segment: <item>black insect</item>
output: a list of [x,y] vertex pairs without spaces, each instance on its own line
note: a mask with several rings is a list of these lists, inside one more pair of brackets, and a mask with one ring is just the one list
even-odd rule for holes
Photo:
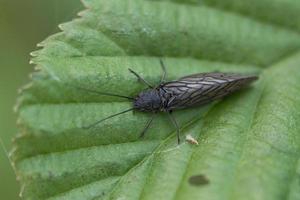
[[91,128],[106,120],[118,115],[134,110],[151,113],[152,115],[141,134],[141,137],[143,137],[153,121],[155,113],[162,112],[167,113],[170,119],[176,128],[177,132],[177,139],[180,144],[180,129],[178,124],[172,114],[174,110],[184,109],[205,104],[221,98],[248,85],[259,78],[257,76],[236,74],[232,73],[221,73],[217,72],[211,73],[200,73],[186,76],[174,81],[165,82],[166,70],[161,59],[160,62],[163,72],[159,86],[153,86],[131,69],[128,70],[137,77],[139,81],[143,82],[144,84],[148,86],[148,89],[141,92],[135,97],[131,97],[108,93],[99,92],[88,90],[88,91],[97,93],[102,95],[115,96],[128,99],[133,101],[133,107],[129,109],[102,119],[84,128]]

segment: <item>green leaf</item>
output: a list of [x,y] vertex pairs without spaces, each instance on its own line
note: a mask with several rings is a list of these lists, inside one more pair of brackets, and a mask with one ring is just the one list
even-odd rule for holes
[[[169,1],[122,0],[83,0],[88,9],[80,13],[80,18],[61,25],[62,32],[51,36],[38,45],[41,49],[32,53],[36,70],[33,74],[31,83],[24,87],[18,99],[19,133],[15,140],[11,157],[22,188],[21,194],[24,199],[214,199],[254,199],[263,200],[300,199],[300,75],[299,71],[300,47],[299,23],[293,25],[285,18],[300,13],[299,3],[295,0],[287,0],[290,4],[279,1],[262,0],[244,4],[239,1],[203,1],[203,5],[191,0]],[[106,121],[91,129],[81,128],[112,114],[131,108],[132,103],[116,97],[101,96],[77,88],[134,96],[145,88],[127,69],[131,68],[153,84],[158,84],[161,74],[159,57],[163,57],[168,72],[167,79],[171,80],[193,73],[214,71],[248,73],[259,73],[260,80],[252,87],[236,93],[220,101],[201,107],[179,111],[174,113],[181,127],[181,137],[190,134],[200,142],[198,146],[183,142],[177,146],[175,129],[164,114],[158,114],[144,139],[139,139],[139,135],[150,115],[146,113],[130,112]],[[258,6],[260,13],[253,13]],[[260,5],[271,5],[268,9]],[[279,7],[286,12],[280,14]]]

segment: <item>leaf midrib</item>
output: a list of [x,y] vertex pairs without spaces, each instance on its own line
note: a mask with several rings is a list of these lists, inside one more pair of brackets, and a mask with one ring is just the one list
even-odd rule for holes
[[[143,164],[145,162],[157,153],[159,153],[159,151],[164,145],[166,143],[170,140],[175,138],[176,130],[175,130],[171,132],[169,136],[165,139],[154,149],[152,153],[147,156],[136,165],[129,170],[124,174],[113,188],[111,192],[110,191],[109,196],[116,190],[117,186],[121,184],[123,179],[125,179],[126,175],[128,174],[136,168]],[[197,119],[191,119],[191,121],[187,124],[184,125],[181,129],[181,130],[185,130],[189,127],[196,123],[197,122],[204,117],[200,117]],[[141,199],[143,194],[144,189],[140,192],[139,197],[139,199]],[[152,169],[150,166],[150,168],[147,172],[149,175]],[[185,131],[181,131],[181,133],[183,132]],[[148,177],[147,175],[146,179]],[[211,107],[210,109],[212,109]],[[145,182],[146,184],[146,181]]]

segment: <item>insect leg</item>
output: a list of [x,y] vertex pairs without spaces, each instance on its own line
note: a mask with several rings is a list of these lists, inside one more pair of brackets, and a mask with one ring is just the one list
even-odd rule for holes
[[145,128],[143,130],[140,135],[140,138],[142,138],[146,135],[145,134],[153,121],[154,117],[154,114],[153,113],[151,117],[147,122]]
[[142,82],[150,88],[153,88],[153,86],[144,79],[134,71],[132,69],[128,68],[129,71],[138,78],[138,80]]
[[162,72],[162,76],[160,82],[160,83],[164,83],[165,81],[166,73],[166,69],[162,59],[160,59],[160,64],[162,68],[163,74]]
[[177,136],[178,145],[180,142],[180,130],[178,125],[173,115],[172,116],[172,112],[168,112],[168,115],[170,119],[176,128]]

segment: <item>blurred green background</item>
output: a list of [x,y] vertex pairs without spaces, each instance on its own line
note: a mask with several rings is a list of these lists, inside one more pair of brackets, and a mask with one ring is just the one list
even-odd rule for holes
[[18,0],[0,0],[0,82],[0,136],[2,148],[0,150],[0,200],[10,200],[19,199],[19,186],[16,180],[15,175],[9,162],[6,151],[11,149],[11,138],[17,133],[17,129],[15,125],[16,116],[13,110],[16,101],[18,88],[29,82],[28,74],[33,71],[33,66],[29,65],[30,58],[29,53],[36,49],[36,44],[52,34],[59,31],[56,25],[70,20],[75,17],[77,12],[83,9],[82,5],[79,0],[28,0],[24,1]]

